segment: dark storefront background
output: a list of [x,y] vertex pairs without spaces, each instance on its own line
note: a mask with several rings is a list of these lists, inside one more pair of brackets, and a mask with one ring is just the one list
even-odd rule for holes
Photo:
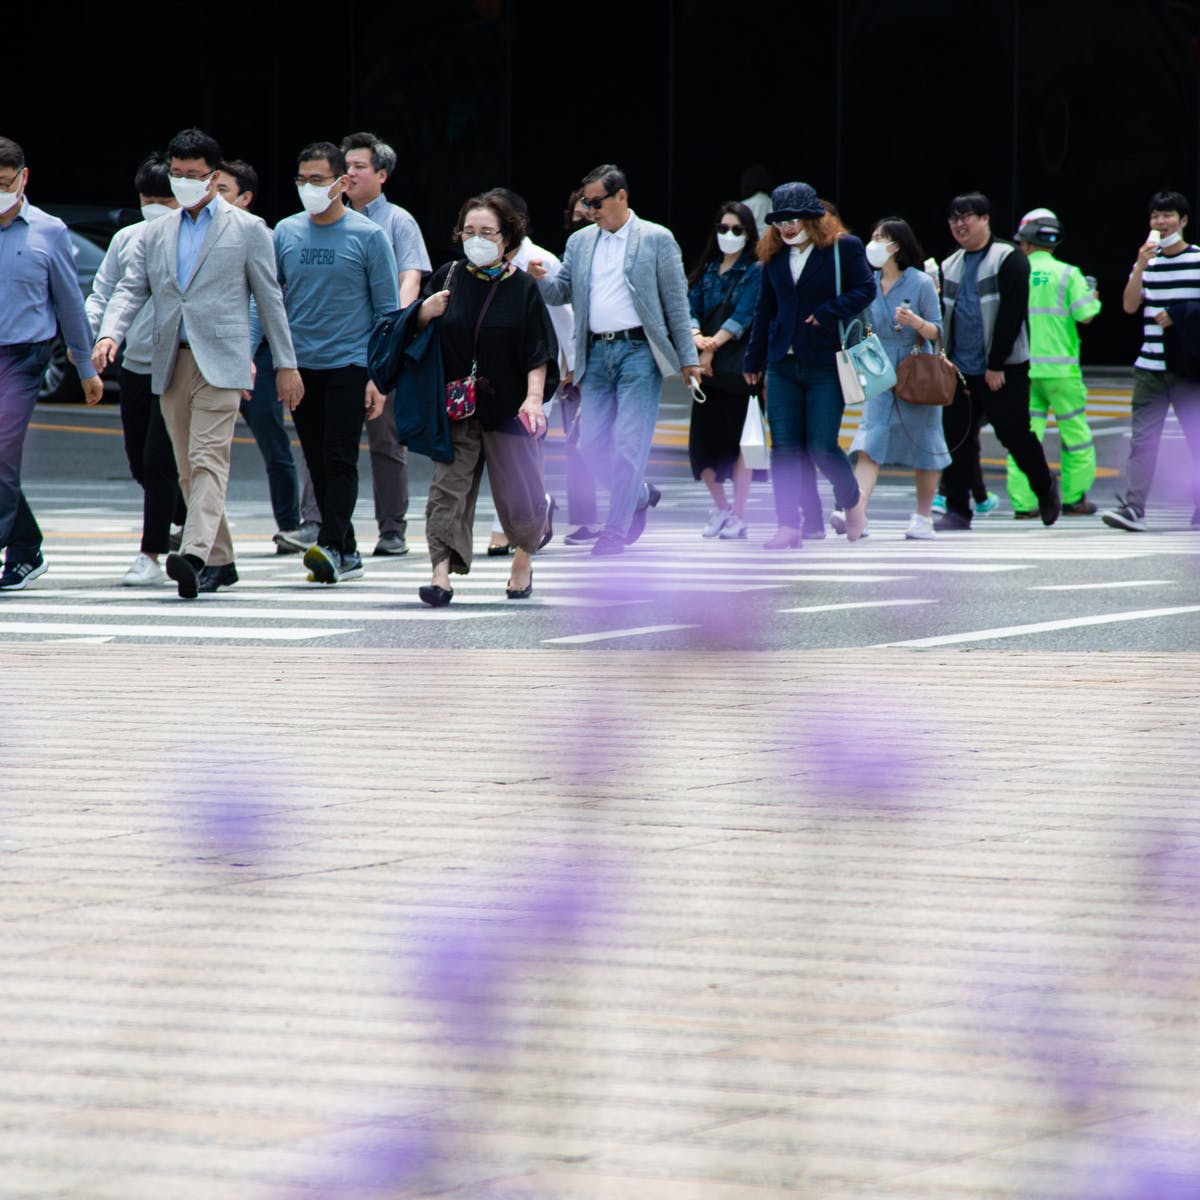
[[945,201],[955,192],[979,187],[994,200],[996,233],[1010,237],[1019,213],[1042,204],[1055,209],[1068,227],[1062,255],[1099,278],[1105,311],[1085,336],[1085,359],[1098,364],[1132,361],[1139,323],[1120,314],[1119,293],[1145,228],[1145,201],[1159,187],[1174,187],[1200,200],[1200,2],[1103,0],[909,0],[903,5],[855,0],[741,5],[680,0],[584,7],[522,0],[430,0],[420,3],[338,0],[315,19],[278,0],[204,0],[204,4],[79,6],[22,6],[5,20],[11,96],[0,130],[25,145],[34,201],[129,204],[135,163],[192,123],[217,136],[227,154],[252,161],[263,178],[257,210],[271,222],[298,208],[289,178],[303,143],[369,128],[393,143],[401,164],[387,194],[418,217],[436,265],[451,254],[447,234],[462,198],[501,182],[527,196],[539,242],[561,249],[561,208],[580,176],[598,162],[616,161],[628,172],[634,209],[673,228],[689,262],[700,247],[717,202],[736,197],[740,169],[761,161],[778,181],[803,178],[837,203],[849,226],[865,234],[876,217],[895,212],[910,219],[929,254],[946,253]]

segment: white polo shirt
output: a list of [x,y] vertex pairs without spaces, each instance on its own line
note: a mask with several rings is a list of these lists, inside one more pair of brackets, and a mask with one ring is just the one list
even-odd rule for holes
[[589,283],[589,331],[593,333],[614,332],[638,327],[642,325],[623,271],[631,223],[628,219],[623,226],[614,233],[603,230],[599,232],[592,259]]

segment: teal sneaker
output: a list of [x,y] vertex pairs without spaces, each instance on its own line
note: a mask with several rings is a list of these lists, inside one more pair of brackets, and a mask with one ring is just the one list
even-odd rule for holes
[[999,498],[994,492],[988,491],[985,501],[975,504],[974,509],[975,514],[981,516],[987,515],[996,510],[1001,502]]
[[932,502],[932,514],[943,515],[947,512],[945,495],[940,494],[936,494]]

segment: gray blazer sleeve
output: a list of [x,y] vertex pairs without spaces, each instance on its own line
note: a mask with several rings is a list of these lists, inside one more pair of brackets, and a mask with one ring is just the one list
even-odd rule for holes
[[283,303],[281,290],[276,277],[276,261],[272,236],[265,224],[258,221],[248,232],[249,243],[246,261],[249,285],[261,324],[268,342],[276,369],[297,367],[297,362]]
[[575,249],[570,238],[565,248],[560,270],[553,278],[546,277],[536,280],[543,300],[549,306],[563,305],[572,302],[572,267]]
[[683,267],[681,250],[673,237],[663,236],[656,239],[656,267],[659,293],[670,337],[682,367],[697,366],[699,360],[692,334],[692,325],[687,294],[687,283]]
[[146,240],[144,236],[139,238],[124,272],[104,309],[96,339],[111,338],[119,345],[123,340],[130,326],[150,296],[146,267]]

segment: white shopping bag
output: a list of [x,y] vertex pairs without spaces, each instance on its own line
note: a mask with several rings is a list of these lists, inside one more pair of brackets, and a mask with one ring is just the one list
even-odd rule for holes
[[743,460],[747,468],[754,470],[768,469],[770,464],[767,430],[757,395],[750,395],[747,409],[747,413],[740,440],[740,446]]

